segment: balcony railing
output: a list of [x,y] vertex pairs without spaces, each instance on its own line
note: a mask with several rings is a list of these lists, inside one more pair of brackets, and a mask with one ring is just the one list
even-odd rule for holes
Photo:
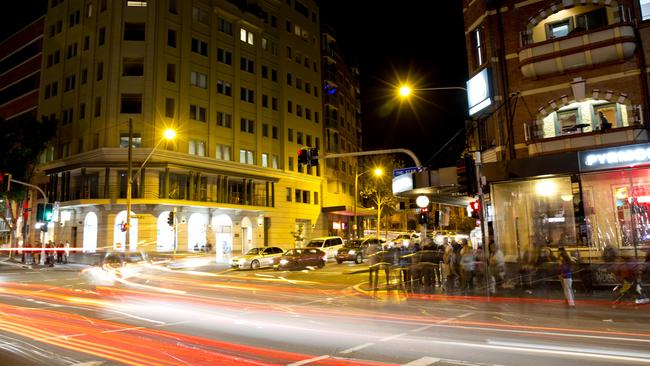
[[607,130],[598,130],[589,132],[563,135],[544,139],[533,139],[528,142],[529,156],[539,155],[590,148],[595,148],[614,145],[629,144],[649,141],[648,133],[644,126],[640,124],[630,126],[614,128]]
[[519,51],[519,66],[522,73],[525,77],[532,78],[560,73],[607,63],[623,61],[633,55],[636,47],[636,39],[633,25],[629,23],[618,23],[591,31],[575,33],[568,36],[527,45]]

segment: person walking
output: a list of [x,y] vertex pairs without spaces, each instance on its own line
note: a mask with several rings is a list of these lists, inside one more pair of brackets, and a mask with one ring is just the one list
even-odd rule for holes
[[376,240],[371,240],[369,245],[367,249],[367,256],[369,268],[369,287],[372,289],[377,289],[379,268],[378,267],[380,260],[380,256],[381,249],[380,249]]
[[561,280],[566,302],[569,307],[575,307],[572,285],[572,279],[573,275],[572,270],[573,261],[563,246],[558,249],[560,257],[560,278]]
[[475,254],[473,249],[465,239],[462,243],[462,248],[460,252],[460,266],[459,264],[461,279],[461,289],[465,294],[469,294],[473,289],[473,283],[475,274],[476,264],[476,259]]
[[498,249],[493,239],[491,239],[488,246],[489,253],[488,264],[489,265],[490,277],[489,282],[490,292],[495,293],[497,287],[502,287],[504,283],[505,277],[505,259],[503,254],[499,248]]

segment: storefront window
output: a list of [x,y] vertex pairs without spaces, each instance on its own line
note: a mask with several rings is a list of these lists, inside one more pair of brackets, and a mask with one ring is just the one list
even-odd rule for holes
[[582,183],[585,213],[594,245],[601,249],[608,245],[621,249],[635,249],[636,247],[650,245],[650,169],[635,169],[586,174],[581,175]]
[[514,260],[521,257],[527,251],[539,251],[542,247],[575,246],[583,241],[577,237],[574,200],[579,200],[573,192],[571,178],[567,177],[537,179],[518,182],[501,183],[492,185],[492,193],[494,205],[494,228],[495,240],[502,250],[507,259]]

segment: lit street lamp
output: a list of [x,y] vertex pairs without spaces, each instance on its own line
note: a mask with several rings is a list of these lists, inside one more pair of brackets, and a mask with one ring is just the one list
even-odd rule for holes
[[[358,178],[363,175],[372,171],[377,178],[383,174],[383,169],[378,167],[377,168],[368,170],[364,172],[355,175],[355,186],[354,190],[355,194],[354,203],[354,237],[358,237],[358,219],[357,215],[358,187]],[[358,171],[358,164],[355,170]],[[379,237],[379,230],[378,232],[378,239]]]
[[399,89],[398,91],[400,96],[404,98],[408,97],[415,91],[426,91],[449,90],[458,90],[467,91],[467,89],[463,87],[451,86],[453,87],[440,87],[418,88],[411,88],[410,86],[406,85],[402,85]]
[[[133,181],[132,164],[132,144],[133,126],[132,119],[129,119],[128,140],[128,157],[127,180],[127,194],[126,211],[127,213],[125,239],[125,251],[127,255],[130,251],[131,217],[132,185]],[[177,133],[171,129],[164,130],[163,136],[153,148],[148,155],[137,171],[136,176],[141,170],[162,142],[164,140],[173,140]]]

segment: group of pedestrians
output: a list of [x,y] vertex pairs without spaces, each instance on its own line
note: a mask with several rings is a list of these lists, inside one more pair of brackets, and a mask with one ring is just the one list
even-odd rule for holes
[[54,263],[63,264],[68,262],[68,252],[69,244],[64,244],[61,242],[57,244],[52,241],[46,242],[44,249],[42,244],[38,241],[33,245],[28,243],[24,245],[21,251],[21,259],[22,263],[30,265],[39,264],[41,260],[41,256],[44,255],[44,264],[50,266],[54,266]]

